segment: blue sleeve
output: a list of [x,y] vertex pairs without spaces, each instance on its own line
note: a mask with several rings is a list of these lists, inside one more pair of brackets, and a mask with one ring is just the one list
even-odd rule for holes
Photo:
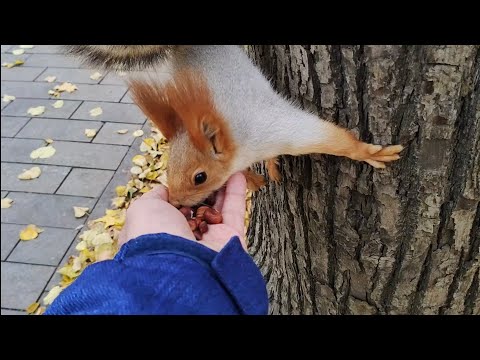
[[233,237],[219,253],[212,250],[198,243],[172,235],[162,233],[145,235],[130,241],[123,246],[113,260],[99,262],[88,266],[75,281],[59,295],[47,310],[44,315],[119,314],[155,315],[182,314],[221,314],[225,315],[238,314],[266,315],[268,311],[268,299],[265,282],[262,275],[250,256],[244,251],[238,237]]

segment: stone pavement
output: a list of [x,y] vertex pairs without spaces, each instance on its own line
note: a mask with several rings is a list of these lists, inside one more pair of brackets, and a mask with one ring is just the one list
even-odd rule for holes
[[[132,157],[138,153],[141,139],[132,137],[133,130],[143,129],[148,136],[149,131],[146,118],[132,102],[122,78],[113,73],[106,73],[98,80],[91,80],[89,76],[96,72],[61,54],[57,46],[37,45],[31,49],[26,49],[24,55],[13,55],[12,51],[20,47],[16,45],[1,45],[1,63],[22,59],[25,65],[8,69],[1,67],[1,95],[12,95],[17,98],[9,103],[1,101],[1,196],[10,198],[14,201],[10,208],[1,210],[1,314],[25,314],[25,308],[32,303],[41,300],[52,287],[58,284],[60,277],[56,272],[75,250],[76,240],[81,231],[77,228],[91,219],[99,218],[109,206],[116,186],[126,184]],[[48,95],[48,91],[62,82],[71,82],[79,88],[73,93],[62,93],[59,99],[64,100],[64,107],[57,109],[50,106],[57,100]],[[45,138],[52,138],[56,152],[51,158],[32,160],[28,155],[35,149],[44,145]],[[19,241],[19,231],[29,224],[34,224],[44,229],[37,239],[30,241]],[[18,180],[17,175],[33,166],[39,166],[43,172],[39,178],[32,180]],[[78,219],[73,216],[73,206],[88,207],[93,210],[89,216]],[[27,113],[29,107],[46,106],[46,111],[42,115],[32,118]],[[88,111],[99,106],[103,109],[103,114],[97,117],[91,117]],[[84,133],[87,128],[97,129],[95,138],[87,138]],[[48,76],[56,76],[56,81],[50,84],[43,79]],[[129,129],[126,135],[116,134],[119,129]]]

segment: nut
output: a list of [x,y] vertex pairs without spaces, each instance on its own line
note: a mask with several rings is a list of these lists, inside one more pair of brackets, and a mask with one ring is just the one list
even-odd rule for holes
[[195,217],[198,218],[203,219],[204,214],[206,210],[210,209],[210,207],[206,206],[200,206],[197,210],[195,214]]
[[196,219],[191,219],[187,220],[187,221],[190,227],[191,231],[195,231],[197,228],[197,224],[195,220]]
[[208,224],[218,224],[222,223],[223,219],[222,214],[214,209],[209,208],[209,209],[206,210],[203,217]]
[[208,227],[207,222],[203,221],[199,224],[198,228],[199,230],[202,234],[203,234],[207,232],[208,231]]
[[194,230],[193,233],[196,239],[197,240],[201,240],[202,238],[202,233],[198,230]]

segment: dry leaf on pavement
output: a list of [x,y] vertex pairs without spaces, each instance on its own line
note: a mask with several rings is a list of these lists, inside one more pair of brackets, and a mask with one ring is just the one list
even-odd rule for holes
[[61,292],[63,289],[59,286],[54,286],[50,291],[43,299],[44,306],[45,305],[50,305]]
[[32,107],[27,110],[27,113],[32,116],[37,116],[42,115],[45,111],[45,106],[39,106],[37,107]]
[[119,134],[126,134],[128,131],[128,129],[122,129],[115,131]]
[[103,75],[101,73],[97,72],[93,73],[95,74],[90,75],[90,79],[95,80],[99,80]]
[[143,136],[144,133],[143,130],[138,130],[134,131],[132,135],[135,137],[139,137]]
[[30,158],[35,159],[39,158],[41,159],[48,158],[54,155],[56,151],[56,149],[51,146],[44,146],[46,147],[41,147],[31,152],[30,157]]
[[3,102],[10,102],[16,99],[16,97],[12,95],[4,95],[2,99]]
[[78,207],[74,206],[73,208],[74,210],[74,214],[76,218],[80,218],[86,215],[89,210],[89,208],[87,207]]
[[42,174],[41,169],[38,167],[33,167],[28,170],[26,170],[22,173],[18,175],[18,179],[23,180],[29,180],[37,178]]
[[47,82],[50,83],[51,83],[55,81],[56,80],[56,76],[48,76],[43,79]]
[[95,129],[85,129],[85,134],[88,138],[92,138],[96,136],[97,130]]
[[97,107],[93,109],[92,108],[89,112],[91,117],[96,117],[102,114],[103,113],[103,109],[102,111],[101,107]]
[[31,224],[27,226],[27,227],[20,231],[19,235],[19,239],[23,241],[27,241],[32,240],[38,237],[39,233],[43,232],[43,229],[40,228],[33,224]]
[[62,108],[64,104],[64,101],[63,100],[59,100],[52,104],[52,106],[57,109],[59,108]]
[[23,49],[16,49],[12,51],[12,54],[15,55],[21,55],[25,53],[25,50]]
[[59,92],[65,92],[71,93],[77,90],[78,90],[77,86],[69,82],[65,82],[60,85],[55,86],[54,89],[55,90]]
[[4,198],[2,199],[1,200],[1,208],[3,209],[10,208],[12,203],[13,203],[13,200],[9,198]]

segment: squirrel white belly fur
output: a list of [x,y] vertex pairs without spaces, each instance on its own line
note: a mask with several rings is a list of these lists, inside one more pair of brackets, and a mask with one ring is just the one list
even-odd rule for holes
[[397,160],[403,147],[398,145],[384,147],[359,141],[352,133],[299,108],[280,96],[240,47],[232,45],[201,45],[176,48],[158,45],[136,46],[87,46],[69,46],[71,50],[97,65],[104,65],[110,68],[116,65],[129,69],[144,69],[148,67],[149,71],[140,75],[132,73],[127,80],[135,102],[171,143],[170,156],[167,172],[170,202],[175,205],[191,206],[201,202],[222,186],[232,174],[238,171],[245,171],[250,187],[256,189],[264,184],[264,177],[247,170],[254,163],[266,160],[269,176],[276,181],[280,180],[275,159],[280,155],[297,155],[319,153],[348,157],[355,160],[364,161],[377,168],[385,167],[384,163]]

